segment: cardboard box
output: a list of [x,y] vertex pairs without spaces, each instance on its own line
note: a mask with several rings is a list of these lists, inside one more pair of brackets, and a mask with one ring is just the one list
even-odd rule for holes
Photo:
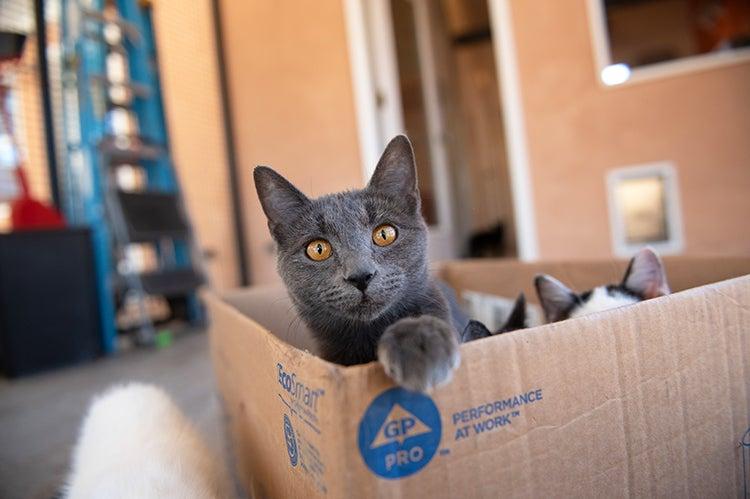
[[[750,259],[708,259],[682,258],[665,260],[671,286],[676,294],[587,317],[506,334],[462,345],[462,362],[451,383],[427,396],[395,388],[377,363],[345,368],[327,362],[291,344],[312,350],[312,344],[281,288],[255,288],[207,298],[212,318],[210,337],[213,360],[230,427],[238,474],[253,497],[563,497],[662,496],[741,497],[750,480],[750,468],[739,442],[750,426],[750,276],[735,278],[750,272]],[[522,264],[504,261],[469,261],[445,264],[440,273],[453,287],[514,297],[520,289],[533,299],[532,276],[546,271],[579,290],[621,279],[626,262]]]

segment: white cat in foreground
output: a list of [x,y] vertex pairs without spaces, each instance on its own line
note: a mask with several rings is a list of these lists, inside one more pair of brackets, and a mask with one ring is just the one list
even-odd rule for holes
[[229,478],[222,460],[209,449],[199,434],[164,391],[154,386],[137,383],[132,383],[110,389],[93,401],[85,418],[73,455],[72,471],[63,496],[70,499],[117,498],[221,499],[233,496]]

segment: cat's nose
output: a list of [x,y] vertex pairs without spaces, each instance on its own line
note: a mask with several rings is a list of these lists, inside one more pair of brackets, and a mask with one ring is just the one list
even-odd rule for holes
[[345,278],[346,281],[360,290],[364,292],[376,273],[369,271],[358,271]]

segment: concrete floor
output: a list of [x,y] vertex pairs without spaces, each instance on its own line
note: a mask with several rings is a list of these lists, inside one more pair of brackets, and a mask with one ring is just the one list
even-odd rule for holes
[[71,452],[81,420],[93,395],[116,383],[134,380],[154,383],[162,387],[170,394],[216,450],[222,450],[223,434],[220,426],[219,407],[208,352],[207,336],[202,333],[190,333],[180,338],[171,346],[162,350],[139,350],[85,365],[12,381],[0,379],[0,499],[49,499],[55,495],[67,472]]

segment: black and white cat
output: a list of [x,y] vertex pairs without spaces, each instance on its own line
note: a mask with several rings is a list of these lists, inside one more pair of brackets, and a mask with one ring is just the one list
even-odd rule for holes
[[481,322],[477,320],[470,320],[462,333],[462,342],[467,342],[491,336],[526,328],[529,327],[527,313],[527,306],[524,293],[520,293],[516,299],[511,310],[502,326],[493,333]]
[[[602,285],[579,294],[573,291],[557,279],[547,274],[537,275],[534,281],[540,303],[547,323],[560,321],[637,303],[649,299],[669,294],[670,290],[663,265],[658,255],[651,248],[643,248],[630,261],[622,281],[618,284]],[[472,320],[463,332],[461,339],[465,342],[528,327],[525,298],[522,292],[517,299],[504,325],[497,332],[492,332],[481,322]]]
[[651,248],[643,248],[630,261],[621,283],[599,286],[579,294],[573,291],[554,277],[545,274],[535,277],[535,285],[547,322],[555,322],[629,305],[669,294],[670,290],[663,265],[658,255]]

